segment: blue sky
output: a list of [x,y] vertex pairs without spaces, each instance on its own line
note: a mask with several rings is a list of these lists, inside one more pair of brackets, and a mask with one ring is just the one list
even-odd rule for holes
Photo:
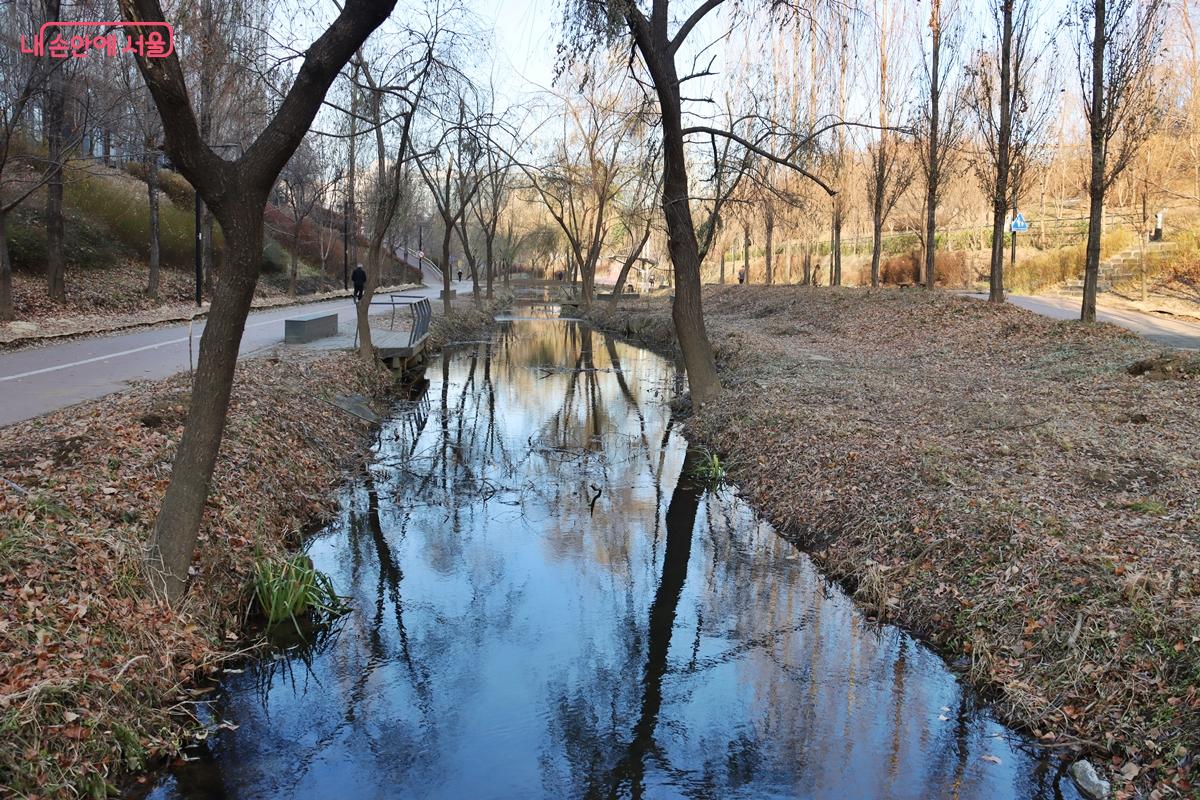
[[496,40],[495,69],[497,80],[506,83],[512,91],[521,92],[549,88],[553,75],[554,56],[559,34],[557,24],[561,11],[556,3],[545,0],[492,0],[492,2],[480,2],[475,9],[486,24],[494,26]]

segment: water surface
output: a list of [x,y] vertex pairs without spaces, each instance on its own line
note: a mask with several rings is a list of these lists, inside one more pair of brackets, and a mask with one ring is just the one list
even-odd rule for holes
[[211,710],[215,733],[151,792],[155,798],[1038,798],[1077,797],[1055,759],[1000,726],[963,691],[936,655],[895,627],[875,625],[729,490],[706,491],[685,477],[691,456],[667,405],[680,386],[672,364],[570,321],[513,320],[488,341],[465,344],[429,365],[426,383],[383,426],[373,464],[347,495],[340,517],[309,543],[312,558],[350,598],[354,610],[311,646],[294,648],[228,678]]

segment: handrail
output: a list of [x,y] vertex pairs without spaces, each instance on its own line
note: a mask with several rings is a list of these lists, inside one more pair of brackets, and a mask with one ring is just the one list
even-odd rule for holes
[[432,309],[429,299],[423,296],[400,293],[389,294],[392,311],[390,326],[394,330],[395,311],[397,306],[407,306],[411,309],[413,324],[410,331],[408,346],[412,347],[427,335],[432,315]]
[[403,253],[410,265],[415,262],[419,271],[423,272],[426,268],[435,274],[439,283],[444,282],[444,275],[441,269],[430,259],[407,247],[400,247],[399,252]]
[[[369,305],[376,306],[390,306],[392,310],[389,323],[389,329],[394,330],[396,307],[406,306],[411,310],[413,323],[409,332],[408,347],[412,347],[427,336],[432,317],[432,307],[428,298],[420,295],[397,293],[389,293],[386,301],[373,299]],[[356,327],[355,334],[355,347],[358,343],[358,333]]]

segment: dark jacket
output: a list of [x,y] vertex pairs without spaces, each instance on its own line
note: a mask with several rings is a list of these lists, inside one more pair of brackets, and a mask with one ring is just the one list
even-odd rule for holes
[[367,277],[366,273],[360,265],[353,272],[351,276],[352,283],[357,287],[365,285]]

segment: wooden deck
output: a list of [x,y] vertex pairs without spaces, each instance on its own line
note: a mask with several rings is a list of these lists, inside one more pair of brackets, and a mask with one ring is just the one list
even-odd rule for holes
[[[373,302],[372,305],[386,305],[393,309],[386,326],[382,323],[371,325],[371,341],[378,358],[392,369],[404,371],[424,359],[426,346],[429,336],[429,324],[432,314],[429,299],[401,294],[392,294],[387,301]],[[396,330],[396,310],[407,309],[411,314],[411,327],[403,330]]]
[[428,333],[410,341],[410,331],[397,331],[386,328],[377,328],[373,326],[371,331],[372,343],[379,359],[393,369],[406,369],[423,358],[429,336]]

